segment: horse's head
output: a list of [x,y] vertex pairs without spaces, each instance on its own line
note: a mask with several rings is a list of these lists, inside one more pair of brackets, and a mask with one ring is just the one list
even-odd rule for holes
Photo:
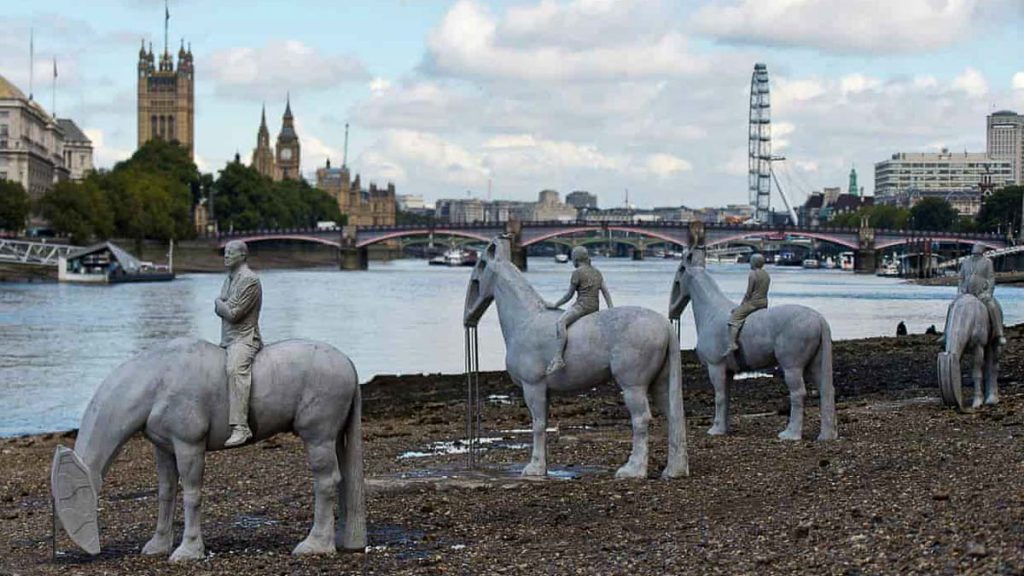
[[704,250],[699,248],[685,250],[673,282],[669,308],[669,318],[674,320],[679,318],[689,303],[690,299],[689,285],[692,277],[692,270],[704,268]]
[[464,327],[475,327],[494,299],[494,286],[496,279],[494,268],[502,261],[510,261],[511,249],[510,240],[502,236],[494,238],[480,256],[473,270],[468,284],[464,308]]

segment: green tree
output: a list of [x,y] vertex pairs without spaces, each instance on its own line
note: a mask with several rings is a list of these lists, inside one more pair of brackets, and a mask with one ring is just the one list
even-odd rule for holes
[[838,215],[829,224],[835,227],[842,227],[859,228],[863,217],[867,217],[871,228],[888,229],[906,229],[910,215],[910,210],[890,205],[875,205],[863,208],[857,211]]
[[21,231],[24,227],[31,208],[30,197],[19,182],[0,180],[0,229],[11,231]]
[[914,229],[919,230],[947,231],[955,227],[959,218],[958,212],[943,198],[929,197],[921,200],[910,209],[910,217]]
[[114,232],[114,216],[106,195],[99,185],[100,177],[91,176],[81,183],[67,182],[60,182],[40,200],[40,209],[43,215],[57,232],[70,236],[73,243],[84,244],[95,238],[100,239],[109,237]]
[[984,199],[979,214],[976,219],[977,225],[980,230],[993,232],[999,231],[1012,234],[1014,230],[1019,230],[1021,221],[1022,197],[1024,193],[1024,185],[1003,187]]
[[106,177],[104,184],[109,204],[113,210],[116,235],[135,239],[136,251],[141,251],[142,241],[147,238],[161,240],[189,238],[194,234],[191,219],[191,192],[185,184],[158,172],[152,172],[137,167],[120,165]]
[[339,213],[336,200],[330,195],[311,186],[303,180],[289,180],[275,182],[261,175],[257,171],[238,162],[231,162],[226,165],[213,185],[215,212],[220,229],[251,230],[265,228],[285,228],[314,227],[318,221],[344,222]]

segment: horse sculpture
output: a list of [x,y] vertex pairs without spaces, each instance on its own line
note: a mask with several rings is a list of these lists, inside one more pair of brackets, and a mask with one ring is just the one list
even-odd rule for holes
[[[74,450],[59,446],[54,458],[51,481],[58,517],[72,540],[92,555],[100,552],[96,504],[105,474],[125,441],[140,430],[154,445],[158,479],[159,511],[155,533],[142,550],[142,554],[165,554],[171,552],[174,505],[179,478],[184,492],[184,539],[170,557],[171,561],[197,559],[206,555],[201,533],[201,490],[206,452],[223,449],[230,432],[228,424],[228,389],[223,348],[202,340],[179,338],[149,350],[122,364],[104,381],[91,400],[82,419]],[[307,537],[294,550],[295,554],[333,553],[337,547],[362,550],[366,545],[365,506],[361,428],[361,396],[355,368],[347,356],[323,342],[292,340],[266,346],[254,359],[249,421],[256,441],[291,430],[304,440],[314,478],[315,505],[313,526]],[[335,531],[335,509],[340,496],[345,528]],[[246,471],[258,478],[260,470]]]
[[968,293],[962,293],[949,305],[944,332],[945,350],[938,354],[937,364],[940,393],[945,404],[963,411],[964,407],[961,392],[961,378],[960,359],[965,353],[973,355],[972,374],[974,392],[973,409],[983,405],[983,387],[985,391],[984,404],[993,405],[998,403],[998,356],[1001,348],[992,333],[989,313],[983,302],[975,296]]
[[776,306],[754,312],[746,320],[739,338],[740,350],[732,354],[727,353],[729,344],[728,321],[735,303],[726,298],[704,267],[703,250],[687,250],[674,279],[668,317],[677,320],[692,299],[697,335],[696,354],[706,366],[715,391],[715,415],[713,425],[707,432],[712,435],[723,435],[729,432],[729,390],[736,372],[770,367],[778,365],[783,369],[790,394],[791,406],[788,427],[777,436],[781,439],[798,440],[802,438],[804,400],[806,395],[805,380],[818,382],[821,417],[819,440],[837,439],[832,366],[832,348],[830,326],[820,314],[809,308],[797,305]]
[[500,325],[506,346],[506,368],[513,381],[522,388],[525,401],[532,417],[532,457],[523,471],[523,476],[542,476],[547,474],[546,432],[549,391],[568,391],[586,389],[613,379],[621,389],[630,414],[633,432],[632,449],[628,462],[617,470],[615,478],[642,478],[647,476],[648,458],[648,427],[651,417],[648,396],[652,386],[657,386],[659,402],[667,392],[667,401],[662,405],[668,421],[668,462],[661,476],[668,478],[688,475],[684,413],[681,385],[681,363],[677,338],[671,324],[653,311],[636,307],[614,307],[585,316],[570,327],[564,356],[566,368],[549,375],[544,372],[557,347],[556,324],[560,311],[546,309],[542,299],[510,260],[510,246],[506,238],[498,238],[491,242],[474,268],[467,289],[464,317],[465,326],[475,326],[493,301],[497,306]]

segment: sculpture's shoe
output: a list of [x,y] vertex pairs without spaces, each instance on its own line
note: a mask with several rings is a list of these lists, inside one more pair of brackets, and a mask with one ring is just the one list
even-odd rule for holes
[[550,375],[563,369],[565,366],[564,360],[560,356],[554,358],[550,363],[546,369],[546,375]]
[[802,433],[797,431],[792,431],[788,428],[778,434],[778,438],[782,440],[797,441],[802,440]]
[[229,448],[239,446],[246,443],[250,439],[252,438],[252,431],[247,427],[237,426],[239,427],[233,427],[232,432],[225,444],[225,447]]
[[336,554],[336,549],[332,536],[322,539],[309,536],[295,547],[292,554],[297,556],[306,555],[313,555]]
[[144,555],[163,555],[171,553],[173,543],[171,535],[169,534],[165,536],[155,535],[144,545],[141,553]]
[[546,465],[531,462],[524,468],[522,472],[522,476],[527,477],[541,477],[546,476]]
[[205,557],[205,547],[201,539],[191,543],[183,541],[170,557],[170,562],[177,562],[199,560]]
[[726,435],[728,431],[726,426],[715,425],[708,429],[707,434],[714,436]]

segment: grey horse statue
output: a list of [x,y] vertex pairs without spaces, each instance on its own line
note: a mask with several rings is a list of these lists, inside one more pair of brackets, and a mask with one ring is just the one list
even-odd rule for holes
[[788,426],[778,435],[780,439],[797,440],[802,438],[804,404],[806,393],[805,380],[816,382],[819,390],[821,419],[820,440],[837,439],[836,411],[834,398],[831,331],[828,323],[819,313],[805,306],[793,305],[774,306],[754,312],[746,320],[739,338],[740,350],[732,354],[727,353],[729,344],[728,321],[735,304],[725,296],[705,268],[703,249],[687,250],[674,278],[668,316],[676,321],[692,300],[697,334],[696,354],[706,367],[715,392],[715,415],[712,427],[707,432],[712,435],[723,435],[729,432],[729,392],[735,373],[780,365],[790,394],[790,412]]
[[[198,559],[206,554],[201,532],[201,490],[206,452],[223,449],[230,432],[228,424],[228,389],[223,348],[202,340],[179,338],[141,353],[115,369],[101,385],[87,406],[73,450],[59,445],[54,457],[50,482],[59,520],[72,540],[90,554],[100,553],[97,501],[105,475],[123,444],[139,431],[155,446],[159,507],[155,533],[142,550],[142,554],[170,554],[173,543],[173,518],[178,481],[183,486],[184,537],[171,556],[170,561]],[[254,442],[290,430],[304,440],[313,474],[315,499],[313,526],[307,537],[294,550],[295,554],[334,553],[337,547],[360,551],[366,546],[365,497],[361,427],[361,397],[356,370],[347,356],[325,343],[290,339],[265,347],[256,357],[253,369],[249,419]],[[340,497],[344,527],[335,531],[335,509]],[[259,478],[260,470],[246,471]]]
[[[941,397],[945,404],[963,411],[964,407],[961,391],[961,378],[960,359],[965,353],[972,356],[971,370],[974,387],[974,397],[972,408],[978,408],[983,404],[993,405],[998,403],[998,362],[1000,347],[991,330],[989,312],[981,300],[969,293],[962,293],[949,305],[944,332],[944,351],[938,354],[937,369]],[[983,402],[983,387],[985,394]]]
[[645,478],[648,466],[648,428],[651,418],[648,393],[654,391],[668,421],[668,460],[661,476],[668,478],[689,475],[681,378],[681,363],[677,337],[671,323],[653,311],[637,307],[616,307],[587,315],[569,327],[564,357],[565,368],[547,376],[544,372],[558,345],[555,326],[561,312],[546,309],[544,301],[511,261],[509,239],[499,237],[489,244],[474,268],[468,283],[463,324],[475,327],[492,302],[497,306],[499,320],[506,347],[506,368],[513,381],[522,388],[524,399],[532,418],[532,457],[522,473],[526,476],[542,476],[547,474],[546,434],[549,391],[568,391],[583,390],[614,380],[622,391],[632,424],[632,449],[628,462],[617,470],[615,478]]

